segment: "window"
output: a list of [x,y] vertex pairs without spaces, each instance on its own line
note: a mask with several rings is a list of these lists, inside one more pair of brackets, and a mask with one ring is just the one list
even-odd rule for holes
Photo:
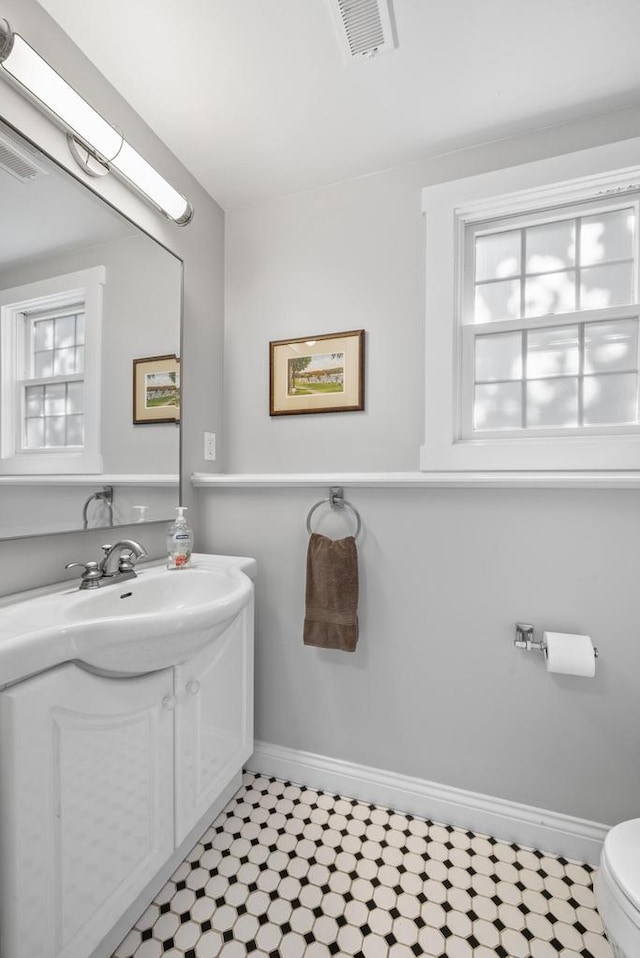
[[[640,169],[624,168],[613,172],[605,166],[607,154],[629,154],[628,143],[614,145],[427,189],[423,192],[427,226],[427,337],[426,439],[421,458],[422,469],[594,470],[640,468],[640,311],[638,285],[640,217]],[[553,174],[573,167],[597,170],[579,178],[554,181]],[[491,189],[502,181],[530,187],[516,192],[491,195]]]
[[633,306],[637,301],[637,202],[624,201],[595,201],[582,207],[557,209],[513,223],[502,221],[467,225],[463,269],[467,280],[463,294],[462,329],[462,436],[469,438],[503,432],[556,435],[560,432],[625,431],[638,424],[638,310]]
[[2,394],[0,471],[7,473],[80,473],[101,471],[99,431],[101,305],[105,271],[102,266],[0,292],[0,338],[2,345]]
[[16,397],[20,410],[20,450],[70,449],[79,450],[84,446],[84,303],[80,302],[59,311],[23,312],[22,332],[25,344],[25,377],[17,382],[18,393]]

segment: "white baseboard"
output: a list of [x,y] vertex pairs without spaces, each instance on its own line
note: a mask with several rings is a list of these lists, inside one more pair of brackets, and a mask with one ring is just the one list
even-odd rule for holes
[[603,842],[609,826],[559,813],[387,771],[258,741],[246,767],[256,772],[374,804],[379,804],[420,817],[464,828],[500,839],[591,864],[597,864]]

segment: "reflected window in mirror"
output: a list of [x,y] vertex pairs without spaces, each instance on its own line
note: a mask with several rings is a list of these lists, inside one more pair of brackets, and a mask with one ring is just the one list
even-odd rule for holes
[[[88,498],[106,487],[113,488],[113,524],[117,526],[140,522],[169,521],[179,498],[179,423],[136,424],[133,409],[133,363],[141,357],[180,353],[180,330],[182,306],[182,261],[108,204],[0,119],[0,307],[11,307],[22,315],[21,345],[11,352],[0,346],[0,538],[76,530],[83,528],[83,506]],[[85,302],[84,367],[78,361],[83,347],[75,319],[73,334],[63,316],[76,316]],[[109,525],[111,516],[91,503],[88,526]],[[0,338],[12,324],[14,345],[19,338],[6,309],[0,321]],[[6,401],[8,355],[12,355],[11,412]],[[102,323],[91,324],[91,302],[101,305]],[[55,294],[67,297],[57,301],[32,302]],[[91,282],[82,274],[101,271]],[[83,449],[77,445],[84,427]]]
[[7,474],[62,473],[99,473],[102,468],[99,427],[100,419],[100,350],[102,319],[102,291],[105,281],[105,267],[96,267],[0,292],[0,343],[3,359],[0,375],[1,416],[0,421],[0,472]]

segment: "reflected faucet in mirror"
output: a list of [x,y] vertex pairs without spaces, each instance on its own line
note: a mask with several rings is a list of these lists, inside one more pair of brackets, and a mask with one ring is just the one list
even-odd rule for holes
[[88,515],[88,507],[92,501],[101,501],[106,504],[108,513],[108,526],[113,528],[113,487],[109,486],[105,486],[103,490],[90,494],[84,504],[82,512],[82,528],[86,530],[89,522]]

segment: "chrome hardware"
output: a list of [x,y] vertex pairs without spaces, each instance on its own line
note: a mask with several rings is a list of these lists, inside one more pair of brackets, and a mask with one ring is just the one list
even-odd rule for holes
[[98,588],[103,574],[98,563],[93,560],[87,563],[75,562],[71,562],[65,565],[65,569],[69,569],[75,567],[80,567],[85,570],[81,575],[81,580],[79,588],[83,590]]
[[175,695],[169,695],[164,697],[163,698],[161,704],[162,708],[170,711],[175,709],[177,703]]
[[73,562],[67,564],[65,568],[81,567],[86,570],[81,576],[80,589],[92,589],[112,584],[136,577],[135,566],[136,560],[147,556],[146,549],[135,540],[125,539],[117,542],[113,545],[102,545],[104,555],[100,563],[92,561],[87,563]]
[[93,500],[105,502],[109,515],[109,526],[113,527],[113,486],[105,486],[102,491],[93,493],[88,497],[84,504],[82,512],[83,529],[88,529],[88,506]]
[[[535,639],[534,626],[524,623],[516,623],[515,627],[516,631],[516,635],[514,639],[514,646],[530,651],[539,651],[545,653],[547,648],[544,638],[540,639]],[[599,658],[599,652],[597,647],[593,647],[594,658]]]
[[188,693],[193,696],[197,695],[200,690],[200,685],[199,681],[195,680],[190,680],[186,685],[186,689]]
[[356,508],[349,501],[344,498],[344,491],[342,487],[330,487],[330,494],[328,498],[322,499],[312,506],[307,515],[306,526],[309,535],[312,535],[311,518],[315,511],[322,505],[328,503],[332,508],[343,509],[345,506],[350,509],[356,521],[356,529],[354,533],[354,538],[357,538],[361,530],[361,518]]
[[[130,578],[135,576],[134,566],[137,559],[147,557],[146,548],[134,540],[126,539],[117,542],[113,545],[103,545],[104,556],[100,565],[103,576],[109,578],[117,575],[120,579]],[[117,561],[117,568],[114,567]]]
[[535,635],[534,626],[526,623],[516,623],[516,636],[513,643],[516,647],[525,649],[528,651],[544,651],[544,641],[535,639]]

